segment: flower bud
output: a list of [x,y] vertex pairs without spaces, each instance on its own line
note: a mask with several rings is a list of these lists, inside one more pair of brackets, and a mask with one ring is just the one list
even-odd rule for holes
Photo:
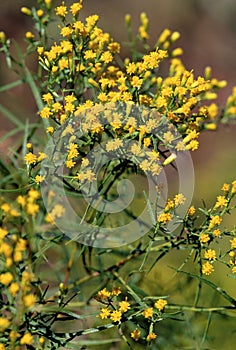
[[130,27],[131,23],[131,15],[130,14],[126,14],[125,17],[125,25],[128,27]]
[[1,31],[0,34],[0,42],[3,44],[7,43],[6,42],[6,37],[5,32]]
[[172,33],[171,37],[171,41],[173,42],[177,41],[180,37],[180,33],[176,31]]
[[173,162],[177,157],[177,155],[173,153],[168,157],[167,157],[163,163],[163,166],[165,166]]
[[212,131],[216,130],[217,126],[215,123],[207,123],[209,124],[205,124],[204,127],[206,130],[211,130]]
[[28,8],[26,7],[22,7],[21,10],[22,13],[26,15],[31,16],[32,15],[32,11]]

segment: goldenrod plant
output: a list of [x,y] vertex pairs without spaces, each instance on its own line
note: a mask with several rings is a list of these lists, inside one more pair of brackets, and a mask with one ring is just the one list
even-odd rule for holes
[[[236,117],[236,86],[222,108],[217,103],[217,93],[226,86],[226,82],[213,77],[209,66],[201,76],[195,76],[194,70],[187,70],[180,58],[183,50],[175,44],[180,36],[179,32],[163,29],[152,48],[149,44],[149,21],[145,13],[141,13],[138,34],[133,36],[131,15],[126,15],[124,20],[129,40],[129,54],[124,59],[123,46],[99,27],[99,15],[93,14],[82,20],[83,0],[69,5],[65,1],[54,8],[51,0],[37,0],[32,8],[22,7],[21,12],[32,20],[31,29],[25,33],[26,48],[24,53],[4,32],[0,32],[1,52],[5,56],[7,68],[15,72],[19,78],[0,88],[3,92],[25,83],[30,87],[38,112],[34,123],[21,121],[9,110],[2,106],[0,111],[16,126],[2,140],[21,132],[21,143],[8,158],[0,160],[1,179],[0,218],[0,283],[1,289],[0,350],[47,349],[227,349],[214,343],[212,332],[215,320],[225,323],[235,317],[236,300],[214,276],[220,273],[233,283],[236,275],[236,230],[224,224],[225,215],[234,215],[236,187],[236,179],[227,179],[220,189],[213,206],[195,207],[192,198],[194,190],[194,168],[190,153],[198,150],[200,133],[217,129],[221,123],[230,123]],[[35,52],[37,56],[34,71],[27,66],[28,56],[35,60]],[[53,38],[49,29],[49,24],[55,27]],[[172,173],[171,185],[168,181],[168,170]],[[13,55],[12,44],[17,48]]]

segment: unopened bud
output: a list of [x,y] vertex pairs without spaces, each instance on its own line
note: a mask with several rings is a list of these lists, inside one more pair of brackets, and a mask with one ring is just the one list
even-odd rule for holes
[[209,124],[205,124],[204,127],[206,130],[212,130],[212,131],[216,130],[217,126],[215,123],[207,123]]
[[131,15],[130,14],[126,14],[125,17],[125,25],[128,27],[130,27],[131,23]]
[[212,79],[211,78],[211,76],[212,70],[210,66],[207,66],[205,69],[205,76],[206,80]]
[[38,11],[36,12],[38,17],[40,18],[44,15],[44,11],[42,9],[38,9],[40,10],[36,10]]
[[7,43],[6,42],[6,37],[5,32],[1,31],[0,34],[0,42],[3,44]]
[[172,153],[168,158],[167,157],[163,163],[163,166],[165,166],[173,162],[177,157],[178,156],[174,153]]
[[32,15],[32,11],[28,8],[26,7],[22,7],[21,10],[22,13],[26,15],[31,16]]
[[52,0],[44,0],[45,2],[45,6],[46,4],[47,9],[50,9],[52,4]]
[[90,78],[89,77],[88,82],[89,84],[97,88],[99,88],[99,85],[98,84],[94,79]]
[[177,48],[173,50],[171,54],[172,58],[173,57],[179,56],[183,54],[183,49],[181,48]]
[[176,31],[172,33],[171,37],[171,41],[173,42],[177,41],[180,37],[180,33]]

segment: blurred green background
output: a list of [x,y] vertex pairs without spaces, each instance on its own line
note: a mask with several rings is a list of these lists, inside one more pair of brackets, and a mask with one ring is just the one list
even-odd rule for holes
[[[154,43],[160,32],[167,27],[182,33],[178,44],[184,49],[183,61],[188,69],[193,69],[196,75],[203,74],[205,66],[211,66],[215,78],[228,80],[228,85],[220,94],[218,103],[223,104],[236,82],[236,0],[100,0],[84,0],[83,16],[97,13],[100,17],[99,25],[106,31],[110,32],[114,39],[122,43],[128,41],[124,27],[124,17],[128,12],[132,17],[134,30],[138,28],[140,12],[146,12],[150,21],[150,43]],[[219,193],[222,183],[231,181],[236,178],[236,125],[224,125],[216,132],[206,132],[200,137],[200,149],[192,154],[195,172],[195,186],[193,202],[197,206],[201,205],[204,198],[207,206],[212,204]],[[20,13],[21,6],[31,6],[37,3],[33,0],[0,0],[0,30],[4,30],[9,38],[13,38],[24,48],[24,34],[27,30],[31,30],[32,20]],[[0,95],[0,103],[11,110],[22,120],[29,119],[33,122],[37,120],[37,110],[29,89],[25,86],[21,86]],[[227,350],[232,350],[236,342],[236,330],[232,320],[225,323],[223,317],[218,316],[214,318],[215,326],[211,328],[210,334],[212,342],[206,349]],[[168,269],[167,265],[178,265],[184,260],[179,252],[177,256],[173,255],[168,257],[168,261],[163,260],[160,266],[161,270],[155,269],[153,274],[149,276],[148,285],[144,286],[147,292],[153,293],[157,282],[165,287],[159,293],[174,292],[177,283],[166,283],[166,275],[170,281],[174,271]],[[226,277],[220,269],[214,278],[227,291],[236,298],[235,280]],[[7,71],[2,55],[0,69],[0,85],[13,81],[17,77]],[[0,156],[3,157],[15,147],[18,141],[16,137],[12,137],[0,144]],[[201,333],[206,323],[206,319],[199,317],[199,323],[191,325],[191,315],[189,315],[188,326],[189,332]],[[14,126],[1,114],[0,138]],[[177,329],[169,328],[169,332],[178,333],[180,337],[187,336],[184,332],[186,326],[185,322]],[[231,216],[224,222],[231,226],[235,225],[235,217]],[[175,302],[186,302],[184,291]],[[186,288],[186,284],[180,279],[178,288]],[[190,349],[188,342],[186,341],[186,348]],[[69,5],[73,1],[64,1]],[[185,347],[175,347],[183,350]],[[192,289],[192,283],[188,287]],[[30,62],[32,68],[34,63]],[[125,48],[122,53],[125,55]],[[58,4],[58,0],[53,3]]]

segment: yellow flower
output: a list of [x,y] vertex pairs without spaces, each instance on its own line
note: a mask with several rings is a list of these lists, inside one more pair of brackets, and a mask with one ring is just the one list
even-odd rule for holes
[[12,254],[13,249],[8,243],[4,242],[3,241],[0,245],[0,253],[4,255],[5,255],[6,258],[10,257]]
[[65,211],[65,208],[60,204],[56,204],[52,210],[51,214],[53,218],[57,218],[55,217],[59,218],[62,217]]
[[205,251],[204,258],[210,260],[215,260],[216,258],[216,254],[215,250],[211,249],[209,249]]
[[147,137],[143,139],[144,148],[145,147],[149,147],[151,143],[151,139]]
[[214,270],[214,268],[212,264],[208,262],[207,262],[203,264],[202,267],[202,273],[206,275],[210,275]]
[[2,240],[8,233],[9,232],[5,229],[1,227],[0,228],[0,240]]
[[70,159],[71,160],[67,160],[66,163],[66,167],[70,169],[74,167],[76,163],[77,162],[73,161]]
[[5,203],[1,205],[1,209],[6,213],[8,213],[11,209],[10,205],[7,203]]
[[217,196],[217,201],[215,205],[215,208],[219,208],[220,206],[220,208],[225,207],[227,206],[228,200],[223,196]]
[[121,292],[121,291],[119,287],[115,287],[113,288],[111,293],[113,294],[111,295],[117,296],[122,293]]
[[132,333],[131,331],[131,338],[132,338],[136,341],[138,341],[139,340],[141,335],[140,331],[136,328]]
[[129,63],[126,67],[126,70],[127,74],[134,74],[136,71],[137,67],[135,63],[133,62]]
[[106,300],[111,296],[111,292],[107,291],[107,289],[105,288],[103,289],[97,293],[97,295],[98,299],[102,300]]
[[70,6],[70,10],[73,16],[77,16],[81,9],[82,9],[82,5],[80,1],[80,3],[76,2],[78,3],[74,3]]
[[159,299],[155,302],[154,306],[160,311],[162,311],[165,307],[167,305],[167,301],[163,299]]
[[222,191],[227,192],[229,191],[230,187],[230,185],[226,183],[224,183],[221,189]]
[[119,302],[119,310],[122,312],[127,312],[128,310],[129,308],[130,310],[130,304],[131,303],[127,302],[127,297],[125,301],[123,301]]
[[28,31],[27,33],[26,31],[25,37],[30,40],[33,40],[35,36],[34,35],[32,32]]
[[56,102],[52,104],[53,111],[56,113],[62,110],[62,105],[58,102]]
[[210,224],[209,225],[209,229],[212,229],[214,226],[219,225],[220,225],[220,224],[222,220],[223,219],[219,216],[217,215],[215,216],[211,216]]
[[58,63],[59,63],[59,66],[60,70],[63,70],[68,68],[69,66],[69,64],[68,59],[63,58],[61,59],[60,59]]
[[186,199],[183,194],[180,193],[180,194],[175,195],[174,200],[176,206],[180,205],[184,203]]
[[118,310],[115,310],[111,313],[110,318],[111,320],[115,322],[119,322],[120,321],[122,316],[122,312]]
[[25,333],[21,339],[20,342],[21,345],[32,345],[33,343],[33,336],[29,333]]
[[120,44],[116,42],[112,42],[108,45],[108,49],[113,53],[119,53],[120,51]]
[[39,113],[39,114],[42,118],[47,119],[52,115],[52,113],[49,107],[44,107]]
[[231,245],[231,249],[236,249],[236,237],[231,240],[230,241]]
[[151,333],[147,336],[146,340],[147,338],[147,341],[150,341],[156,339],[157,335],[155,333]]
[[45,176],[40,175],[36,175],[35,180],[36,183],[38,184],[42,183],[45,179]]
[[[39,191],[32,188],[28,191],[28,197],[29,195],[28,202],[33,202],[33,201],[38,199],[40,196],[40,195]],[[43,155],[40,151],[41,155],[39,156],[44,157],[44,153]]]
[[214,229],[216,230],[212,230],[214,231],[212,232],[214,236],[219,237],[221,236],[221,233],[219,229]]
[[0,283],[7,286],[8,285],[12,282],[13,278],[13,275],[9,272],[4,273],[0,274]]
[[44,47],[38,47],[37,49],[37,53],[39,54],[40,57],[44,52]]
[[107,142],[106,147],[106,149],[108,152],[116,150],[121,147],[123,146],[123,141],[120,139],[117,139]]
[[196,140],[191,140],[189,144],[186,145],[186,149],[189,150],[193,150],[191,151],[197,150],[199,146],[199,142]]
[[26,197],[21,195],[19,195],[16,200],[18,204],[20,204],[22,208],[25,207],[26,203]]
[[65,26],[67,27],[63,27],[61,30],[60,34],[64,37],[69,37],[73,32],[73,30],[69,27]]
[[131,86],[136,88],[140,88],[142,84],[143,80],[144,79],[141,79],[137,76],[133,76],[131,80]]
[[19,290],[19,286],[17,282],[13,282],[9,287],[9,290],[11,294],[15,297]]
[[200,233],[200,242],[202,243],[206,243],[210,240],[210,236],[207,234],[202,233],[201,235]]
[[40,337],[39,340],[39,342],[41,345],[45,343],[45,339],[42,337]]
[[169,198],[167,202],[164,210],[166,211],[170,211],[169,210],[174,208],[175,207],[175,203],[171,200]]
[[7,319],[3,317],[0,317],[0,332],[4,332],[6,328],[7,329],[10,325],[10,321]]
[[38,17],[40,18],[44,15],[44,11],[42,9],[38,9],[40,10],[36,10],[38,11],[36,12]]
[[64,18],[68,12],[67,13],[67,8],[64,4],[64,1],[63,1],[61,6],[56,7],[55,9],[56,15],[60,16]]
[[236,180],[232,182],[232,193],[233,195],[236,191]]
[[43,94],[42,97],[43,101],[44,101],[49,104],[53,101],[53,97],[51,93],[46,93],[48,94]]
[[32,294],[29,294],[23,297],[23,300],[25,307],[29,308],[33,306],[34,306],[35,302],[36,302],[36,298],[34,294],[30,293]]
[[102,52],[104,53],[102,54],[100,59],[105,63],[108,63],[112,61],[113,60],[113,56],[112,55],[109,51],[104,51],[106,52]]
[[170,213],[160,213],[157,219],[158,222],[160,223],[164,223],[164,224],[168,223],[171,219],[172,218]]
[[19,239],[16,244],[15,250],[20,251],[22,252],[26,250],[27,244],[27,240],[20,238]]
[[195,211],[196,213],[196,208],[195,210],[194,206],[192,206],[188,209],[188,213],[190,216],[194,215]]
[[97,15],[90,15],[92,16],[88,16],[86,19],[87,26],[88,26],[90,30],[92,26],[93,27],[97,22],[99,18],[99,16]]
[[27,205],[26,212],[30,215],[34,216],[38,213],[40,208],[38,204],[32,203],[28,203]]
[[24,158],[27,164],[32,165],[30,164],[35,164],[37,161],[37,156],[31,152],[30,152],[26,154]]
[[154,308],[150,307],[148,308],[144,310],[143,309],[142,315],[146,318],[151,318],[153,315],[153,309]]
[[99,316],[101,319],[105,319],[109,317],[110,315],[110,310],[107,308],[102,308],[100,313]]

